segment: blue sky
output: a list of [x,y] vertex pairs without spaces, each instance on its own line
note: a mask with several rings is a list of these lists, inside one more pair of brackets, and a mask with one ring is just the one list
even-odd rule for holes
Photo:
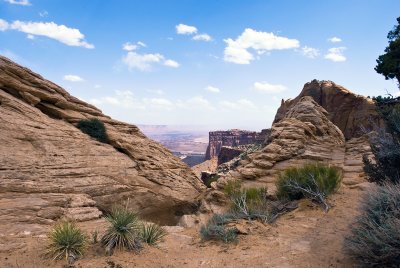
[[382,53],[387,44],[386,33],[392,29],[400,12],[400,1],[396,0],[285,1],[185,0],[108,1],[104,0],[0,0],[0,53],[31,69],[68,90],[71,94],[97,106],[107,114],[119,120],[137,124],[193,125],[212,129],[242,128],[254,130],[269,127],[281,100],[297,96],[305,83],[314,79],[331,80],[358,94],[371,95],[385,94],[385,90],[396,92],[395,82],[385,80],[373,70],[376,58]]

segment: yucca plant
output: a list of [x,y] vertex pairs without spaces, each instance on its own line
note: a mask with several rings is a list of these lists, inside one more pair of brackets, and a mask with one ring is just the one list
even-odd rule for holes
[[156,245],[166,234],[166,232],[164,228],[156,224],[152,223],[144,223],[141,225],[140,232],[140,236],[144,242],[145,242],[150,245]]
[[106,252],[111,254],[115,248],[120,249],[125,249],[138,251],[141,247],[140,238],[138,233],[140,226],[138,216],[135,212],[130,210],[126,207],[114,207],[111,211],[109,215],[106,216],[106,220],[110,223],[110,225],[101,239],[101,244],[106,248]]
[[310,163],[300,167],[290,168],[281,173],[276,183],[277,190],[276,194],[279,199],[297,200],[305,197],[313,200],[323,205],[326,211],[329,210],[330,206],[326,200],[327,196],[335,192],[339,188],[342,177],[342,173],[338,168],[320,163]]
[[46,255],[53,258],[55,260],[59,260],[65,258],[68,264],[72,264],[77,258],[83,255],[87,245],[87,237],[77,225],[74,222],[64,221],[58,223],[52,227],[49,236],[50,242],[47,248]]

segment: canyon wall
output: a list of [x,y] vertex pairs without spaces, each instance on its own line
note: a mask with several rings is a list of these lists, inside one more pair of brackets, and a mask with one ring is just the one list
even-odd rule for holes
[[225,131],[215,131],[209,132],[209,145],[208,145],[205,158],[208,160],[218,156],[221,150],[222,146],[235,147],[240,145],[255,144],[257,143],[260,144],[264,142],[268,136],[269,132],[269,129],[265,129],[260,132],[249,131],[236,129]]
[[[114,120],[102,113],[99,109],[68,94],[64,89],[4,57],[0,57],[0,231],[0,236],[4,232],[19,232],[13,228],[31,232],[39,228],[41,224],[49,224],[64,216],[80,221],[95,219],[114,205],[125,203],[144,217],[165,224],[173,224],[180,214],[196,210],[198,202],[197,198],[205,188],[203,184],[189,168],[163,146],[149,139],[135,126]],[[81,119],[96,118],[104,123],[109,139],[108,144],[98,142],[75,127]]]

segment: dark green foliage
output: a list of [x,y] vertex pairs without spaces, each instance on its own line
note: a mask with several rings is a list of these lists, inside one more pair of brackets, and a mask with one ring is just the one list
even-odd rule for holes
[[84,120],[80,120],[77,125],[77,129],[78,128],[84,133],[99,141],[104,143],[108,143],[108,137],[107,135],[105,126],[103,122],[95,118],[91,118],[93,119]]
[[217,181],[219,179],[219,175],[215,174],[213,175],[212,175],[206,178],[203,182],[208,188],[211,188],[211,183]]
[[215,217],[215,216],[210,219],[206,225],[201,227],[200,233],[202,237],[203,240],[213,240],[222,241],[226,243],[228,243],[233,242],[237,240],[237,232],[236,228],[228,228],[224,226],[225,222],[225,220],[221,221],[222,217]]
[[376,72],[383,75],[387,80],[396,78],[399,83],[400,88],[400,33],[399,35],[400,29],[400,17],[396,19],[398,23],[393,30],[389,32],[387,37],[389,41],[389,45],[385,48],[385,54],[378,57],[377,61],[377,65],[375,68]]
[[326,197],[335,192],[341,184],[342,172],[337,168],[332,166],[328,166],[321,163],[310,163],[300,167],[290,168],[281,173],[276,183],[277,191],[276,195],[280,199],[297,200],[305,197],[313,200],[323,205],[326,211],[330,206],[326,201]]
[[378,110],[385,120],[388,132],[382,131],[371,138],[371,149],[374,156],[374,161],[371,161],[365,154],[363,158],[365,172],[368,176],[368,180],[380,184],[382,184],[388,181],[395,183],[400,183],[400,105],[385,105],[383,104],[378,106]]
[[166,234],[166,232],[164,228],[158,225],[153,223],[148,223],[150,224],[142,224],[140,230],[140,236],[143,241],[150,245],[156,245]]
[[135,250],[137,251],[141,249],[140,237],[138,233],[140,228],[139,221],[137,214],[125,207],[114,207],[111,212],[106,218],[106,219],[110,224],[106,232],[101,239],[101,244],[105,247],[107,252],[111,254],[114,248],[121,249]]
[[74,260],[83,255],[87,245],[87,239],[83,232],[77,227],[75,223],[66,221],[57,223],[51,230],[49,235],[50,243],[47,247],[46,255],[51,257],[55,260],[59,260],[63,258],[67,260],[69,264],[72,264]]
[[363,267],[400,267],[400,185],[385,184],[366,194],[362,209],[362,213],[351,230],[351,234],[345,239],[345,251]]

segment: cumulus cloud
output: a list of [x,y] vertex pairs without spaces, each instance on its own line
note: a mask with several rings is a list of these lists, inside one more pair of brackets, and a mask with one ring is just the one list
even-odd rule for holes
[[9,26],[8,22],[2,19],[0,19],[0,31],[4,31],[8,29],[9,27]]
[[85,80],[83,79],[77,75],[73,75],[69,74],[70,75],[66,75],[63,77],[63,81],[64,80],[72,82],[80,82]]
[[44,11],[39,12],[39,16],[42,17],[47,17],[48,16],[48,12],[46,10],[42,10]]
[[179,63],[173,60],[169,59],[164,61],[164,65],[170,67],[174,68],[178,68],[180,65]]
[[198,41],[205,41],[207,42],[212,41],[212,37],[210,35],[206,34],[200,34],[193,36],[193,38],[191,39]]
[[262,51],[280,50],[297,48],[300,46],[300,42],[298,40],[285,37],[278,36],[271,32],[266,32],[256,31],[247,27],[241,35],[234,40],[230,38],[224,40],[227,46],[225,47],[224,54],[224,60],[228,62],[239,64],[248,64],[254,59],[254,55],[247,50],[252,49],[257,52]]
[[123,57],[122,62],[127,65],[130,70],[136,69],[142,71],[151,71],[152,69],[152,65],[155,64],[163,64],[163,65],[168,67],[177,68],[180,66],[179,63],[173,60],[169,59],[164,59],[166,58],[162,55],[158,53],[152,54],[140,54],[134,51],[129,51],[126,56]]
[[177,34],[189,35],[197,33],[197,28],[193,26],[186,25],[181,23],[182,24],[176,25],[176,30]]
[[343,51],[347,48],[345,47],[334,47],[336,48],[331,48],[329,49],[327,54],[323,57],[326,57],[324,58],[330,60],[334,62],[342,62],[346,61],[346,57],[343,55]]
[[30,6],[32,4],[28,1],[30,0],[5,0],[5,2],[7,2],[11,4],[26,6]]
[[301,50],[303,55],[304,55],[310,58],[315,58],[319,56],[320,54],[319,50],[318,49],[306,46],[303,46]]
[[264,93],[269,93],[267,94],[274,93],[278,93],[282,92],[286,90],[286,87],[282,85],[277,84],[277,85],[266,83],[268,82],[255,82],[253,86],[253,89],[256,91]]
[[153,98],[147,99],[149,98],[144,98],[143,101],[145,105],[150,106],[150,108],[162,109],[167,110],[171,110],[174,108],[174,104],[169,100],[164,98]]
[[216,87],[210,85],[208,86],[204,89],[212,93],[219,93],[220,91],[220,89]]
[[328,41],[334,43],[338,43],[342,41],[342,39],[338,37],[331,37],[333,38],[329,38]]
[[[68,27],[64,25],[58,25],[53,22],[25,22],[17,20],[7,27],[11,29],[26,33],[26,34],[34,36],[44,36],[58,41],[69,46],[79,46],[84,47],[90,49],[94,48],[94,45],[88,43],[84,40],[85,36],[77,29]],[[3,23],[4,26],[4,20]]]
[[94,105],[102,105],[100,106],[108,105],[121,107],[127,109],[135,109],[144,110],[145,106],[143,102],[135,98],[133,92],[128,90],[123,91],[117,90],[116,90],[114,96],[106,96],[89,100],[89,104],[90,103]]
[[132,51],[138,49],[140,47],[146,47],[146,44],[140,41],[139,40],[136,44],[130,43],[132,42],[127,42],[122,45],[123,50],[130,51]]

